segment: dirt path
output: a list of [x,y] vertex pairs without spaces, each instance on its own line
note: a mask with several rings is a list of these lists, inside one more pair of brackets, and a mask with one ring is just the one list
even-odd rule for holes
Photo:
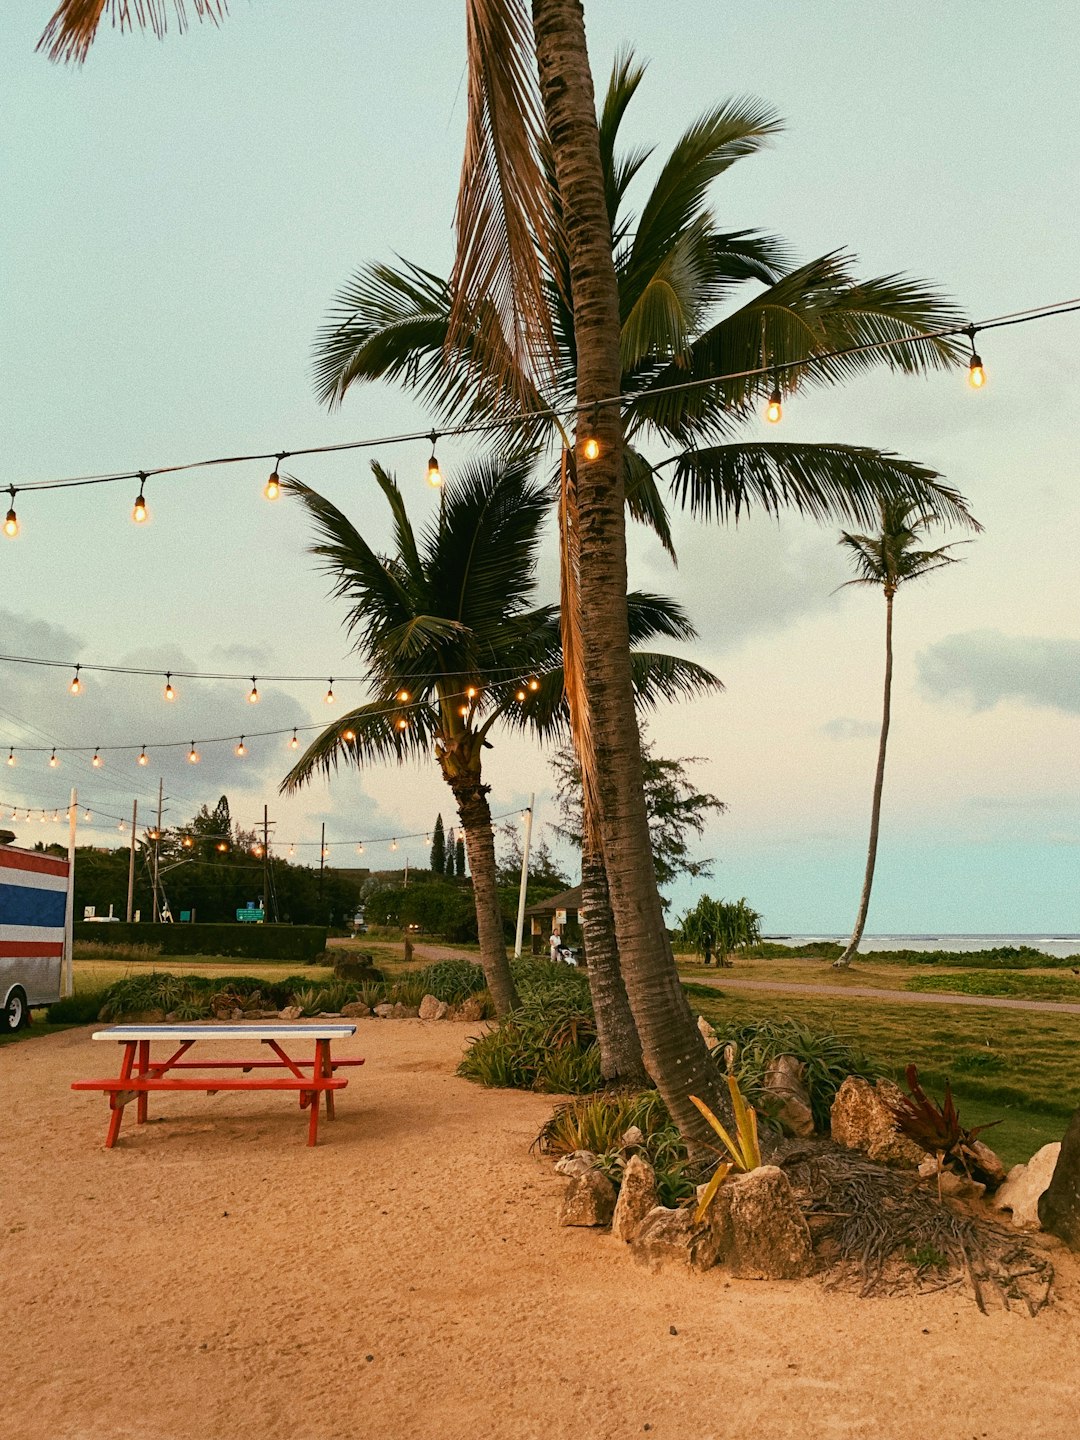
[[733,978],[718,978],[695,976],[692,983],[723,989],[789,993],[811,997],[840,998],[855,997],[907,1004],[962,1005],[1056,1013],[1080,1014],[1080,1003],[1032,1000],[1013,997],[976,996],[947,992],[919,992],[890,990],[864,986],[847,986]]
[[367,1020],[347,1051],[368,1057],[339,1100],[339,1117],[317,1149],[308,1151],[296,1103],[279,1096],[153,1096],[149,1126],[126,1125],[114,1152],[102,1149],[107,1109],[101,1095],[70,1092],[69,1081],[106,1072],[111,1057],[81,1029],[0,1049],[0,1085],[6,1101],[0,1152],[3,1245],[0,1344],[5,1382],[0,1432],[24,1440],[518,1440],[614,1440],[649,1432],[653,1440],[703,1440],[747,1433],[775,1440],[937,1440],[943,1425],[951,1435],[1057,1440],[1075,1433],[1080,1315],[1080,1266],[1058,1249],[1060,1300],[1036,1320],[978,1310],[956,1296],[861,1301],[813,1282],[768,1284],[640,1270],[610,1237],[555,1226],[562,1181],[527,1147],[553,1102],[537,1095],[474,1088],[452,1073],[470,1026]]

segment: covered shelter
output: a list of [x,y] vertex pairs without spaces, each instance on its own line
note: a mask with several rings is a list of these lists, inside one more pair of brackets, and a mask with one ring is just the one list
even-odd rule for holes
[[531,931],[531,950],[534,955],[544,953],[552,931],[556,930],[567,943],[577,944],[581,938],[580,920],[581,898],[581,886],[578,885],[528,907],[525,912],[530,921]]

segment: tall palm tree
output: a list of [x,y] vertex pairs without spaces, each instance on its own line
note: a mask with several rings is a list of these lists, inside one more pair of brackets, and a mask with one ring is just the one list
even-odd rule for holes
[[[334,592],[349,602],[347,625],[372,677],[374,698],[336,720],[315,739],[282,783],[286,793],[344,764],[435,756],[455,799],[472,872],[482,964],[499,1013],[516,1004],[497,892],[494,841],[481,758],[496,725],[529,728],[543,739],[566,729],[558,608],[534,605],[536,558],[549,508],[546,487],[530,479],[528,461],[474,463],[444,489],[439,515],[417,536],[395,480],[376,463],[372,472],[392,511],[394,550],[380,556],[338,508],[293,478],[285,488],[301,498],[314,522],[317,539],[312,548],[334,580]],[[633,658],[642,704],[717,687],[716,677],[691,662],[638,649]],[[635,593],[631,598],[632,640],[639,646],[656,634],[683,638],[694,633],[678,607],[660,597]]]
[[852,936],[842,955],[833,964],[838,968],[846,968],[857,951],[865,928],[875,870],[888,736],[890,727],[893,666],[893,606],[899,587],[959,561],[951,552],[959,541],[933,549],[917,548],[926,527],[934,518],[918,511],[912,503],[883,501],[880,508],[880,530],[873,535],[842,532],[840,544],[848,553],[858,573],[845,586],[862,585],[882,588],[886,607],[883,709],[873,791],[868,852],[861,898]]

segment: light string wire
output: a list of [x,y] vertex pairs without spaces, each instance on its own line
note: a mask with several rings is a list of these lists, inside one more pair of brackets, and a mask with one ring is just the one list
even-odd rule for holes
[[[550,406],[485,420],[447,426],[436,431],[437,438],[451,438],[490,433],[545,419],[557,422],[587,416],[595,409],[627,404],[645,398],[702,389],[736,379],[771,377],[793,370],[802,370],[848,356],[962,335],[970,336],[993,329],[1045,319],[1080,310],[1080,296],[963,324],[958,323],[932,330],[849,345],[796,360],[771,363],[725,374],[678,382],[666,387],[628,391],[562,409]],[[326,454],[430,441],[433,431],[426,429],[326,444],[218,456],[183,463],[11,484],[0,487],[17,494],[115,483],[226,465]]]
[[[350,675],[276,674],[262,673],[252,676],[251,671],[217,672],[179,669],[162,665],[154,667],[127,666],[70,661],[18,655],[0,654],[0,662],[38,667],[80,671],[80,675],[88,672],[157,677],[169,676],[173,678],[218,681],[246,681],[255,679],[268,683],[325,683],[332,678],[334,684],[370,683],[370,675]],[[468,678],[475,672],[463,671],[417,672],[409,677],[413,680],[424,680]],[[510,678],[519,674],[520,670],[510,666],[496,667],[485,667],[485,674],[503,674]]]

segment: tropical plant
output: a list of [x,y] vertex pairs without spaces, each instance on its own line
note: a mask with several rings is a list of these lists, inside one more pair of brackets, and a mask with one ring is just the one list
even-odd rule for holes
[[865,927],[876,865],[886,753],[891,717],[893,658],[893,608],[898,588],[959,561],[951,552],[959,541],[932,549],[918,548],[926,528],[939,517],[909,500],[881,500],[879,510],[880,529],[873,535],[842,532],[840,544],[845,548],[859,573],[843,587],[855,585],[881,587],[886,603],[885,662],[882,717],[872,799],[868,852],[860,903],[851,939],[842,955],[833,962],[834,968],[848,968],[859,946]]
[[710,964],[715,951],[718,965],[725,966],[733,963],[727,958],[733,950],[755,945],[760,941],[760,914],[751,908],[744,897],[734,902],[718,900],[703,894],[695,907],[680,918],[679,932],[682,942],[702,956],[704,965]]
[[852,1040],[827,1030],[812,1029],[790,1018],[752,1020],[733,1029],[718,1028],[719,1045],[715,1054],[731,1056],[730,1069],[738,1082],[743,1095],[765,1115],[769,1115],[770,1095],[766,1082],[770,1066],[782,1055],[793,1056],[802,1066],[816,1129],[828,1133],[832,1101],[845,1079],[852,1075],[874,1081],[884,1072]]
[[722,1142],[724,1148],[715,1152],[722,1157],[708,1182],[695,1210],[695,1219],[698,1223],[704,1218],[720,1187],[732,1169],[745,1173],[760,1167],[762,1160],[755,1109],[746,1103],[734,1074],[729,1071],[726,1077],[734,1115],[735,1133],[733,1137],[711,1109],[695,1095],[690,1099]]
[[1000,1121],[969,1128],[963,1126],[952,1095],[951,1084],[946,1080],[942,1105],[926,1094],[919,1082],[917,1066],[909,1064],[904,1071],[910,1095],[901,1095],[889,1104],[896,1121],[896,1129],[938,1160],[939,1190],[941,1170],[948,1160],[953,1160],[969,1175],[982,1173],[982,1160],[973,1146],[979,1134]]

